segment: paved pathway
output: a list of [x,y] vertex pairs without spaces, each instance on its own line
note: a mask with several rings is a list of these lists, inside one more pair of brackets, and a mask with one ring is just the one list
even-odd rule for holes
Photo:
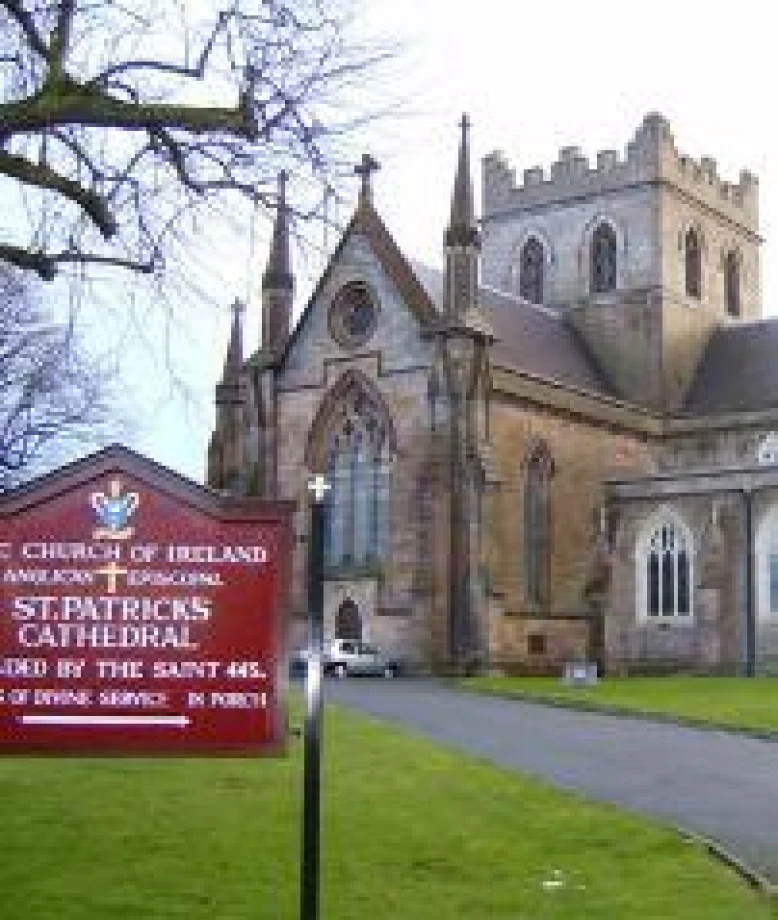
[[721,842],[744,861],[778,884],[778,744],[727,734],[484,697],[453,690],[434,681],[349,679],[326,681],[324,698],[393,722],[440,742],[543,778],[564,787],[684,826]]

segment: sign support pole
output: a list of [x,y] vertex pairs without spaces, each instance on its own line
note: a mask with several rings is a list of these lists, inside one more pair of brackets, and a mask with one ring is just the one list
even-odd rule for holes
[[304,783],[300,918],[304,920],[319,920],[320,786],[321,737],[322,729],[323,629],[324,513],[324,497],[328,486],[322,476],[316,476],[308,486],[312,494],[308,556],[309,644],[306,677],[306,712],[304,738]]

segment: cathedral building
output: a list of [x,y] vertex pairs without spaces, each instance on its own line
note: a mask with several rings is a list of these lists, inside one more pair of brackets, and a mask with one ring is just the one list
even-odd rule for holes
[[305,643],[307,482],[315,472],[327,476],[325,636],[369,639],[421,670],[555,672],[564,662],[594,658],[607,673],[666,671],[749,673],[770,670],[778,661],[778,324],[761,316],[757,179],[744,170],[735,184],[720,179],[713,159],[694,160],[677,151],[668,121],[650,113],[622,154],[602,150],[592,166],[576,147],[564,148],[550,170],[526,169],[520,182],[501,154],[489,154],[482,163],[482,216],[475,218],[467,120],[463,118],[448,226],[443,230],[444,272],[417,265],[399,248],[372,202],[372,158],[357,167],[362,186],[355,211],[296,325],[285,184],[282,176],[270,255],[262,281],[262,345],[244,360],[240,312],[236,309],[222,378],[216,389],[216,422],[208,454],[208,482],[217,489],[298,501],[288,641],[293,647]]

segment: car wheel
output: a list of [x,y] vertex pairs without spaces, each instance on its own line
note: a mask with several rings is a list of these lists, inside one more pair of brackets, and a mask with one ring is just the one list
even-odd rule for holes
[[335,673],[338,678],[345,678],[347,675],[347,669],[345,664],[338,664],[335,668]]
[[397,670],[396,666],[392,665],[388,665],[384,667],[383,676],[386,678],[393,678],[397,676]]

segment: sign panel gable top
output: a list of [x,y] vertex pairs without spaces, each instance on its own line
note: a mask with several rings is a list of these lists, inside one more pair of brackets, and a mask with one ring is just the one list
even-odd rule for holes
[[62,493],[72,491],[80,485],[102,480],[113,472],[134,478],[157,493],[166,494],[178,502],[189,505],[205,514],[217,517],[259,519],[265,517],[286,516],[294,510],[294,502],[270,501],[250,496],[236,496],[223,493],[183,476],[175,471],[120,444],[114,444],[28,482],[0,496],[0,521],[4,516],[15,514],[33,505],[50,501]]

